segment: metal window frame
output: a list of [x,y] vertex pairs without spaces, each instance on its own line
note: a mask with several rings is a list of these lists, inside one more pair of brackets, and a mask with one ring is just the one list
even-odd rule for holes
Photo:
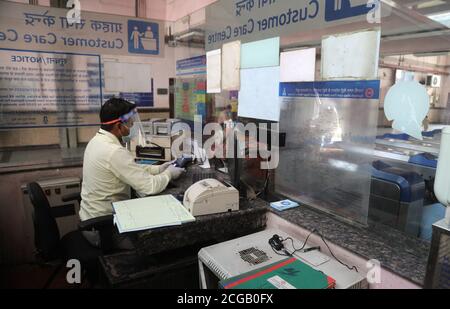
[[[439,265],[439,261],[441,258],[442,245],[443,237],[450,238],[450,223],[448,219],[443,219],[433,225],[433,230],[432,239],[429,257],[427,267],[427,269],[424,287],[427,289],[442,289],[441,282],[441,275]],[[444,245],[450,247],[450,241]]]

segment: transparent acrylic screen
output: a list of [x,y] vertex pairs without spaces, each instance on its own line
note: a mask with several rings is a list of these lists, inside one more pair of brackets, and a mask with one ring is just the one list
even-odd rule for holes
[[286,134],[286,146],[280,149],[280,164],[276,173],[276,189],[279,193],[350,220],[365,224],[367,219],[371,179],[371,165],[377,127],[378,104],[377,100],[331,99],[318,98],[286,98],[282,99],[280,130]]

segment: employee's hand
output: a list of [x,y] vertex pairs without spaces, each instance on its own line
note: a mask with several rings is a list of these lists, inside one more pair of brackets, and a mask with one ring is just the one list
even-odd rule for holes
[[178,179],[185,171],[185,169],[183,168],[179,168],[172,165],[169,165],[167,169],[166,170],[170,175],[172,180]]
[[163,173],[169,166],[173,165],[175,161],[171,161],[173,162],[167,162],[159,166],[159,173]]

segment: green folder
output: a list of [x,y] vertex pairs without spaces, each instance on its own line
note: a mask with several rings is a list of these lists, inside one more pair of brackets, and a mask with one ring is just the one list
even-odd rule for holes
[[314,269],[306,264],[295,258],[289,258],[259,269],[225,280],[220,281],[219,286],[224,289],[335,289],[336,281],[322,272]]

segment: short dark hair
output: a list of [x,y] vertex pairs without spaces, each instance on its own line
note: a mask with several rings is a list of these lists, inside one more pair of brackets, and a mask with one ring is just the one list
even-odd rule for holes
[[[101,123],[106,123],[115,120],[131,111],[136,108],[136,105],[124,99],[120,98],[112,98],[105,103],[102,107],[100,111],[100,119]],[[102,124],[101,127],[103,130],[110,131],[114,128],[114,124],[110,125],[104,125]]]

